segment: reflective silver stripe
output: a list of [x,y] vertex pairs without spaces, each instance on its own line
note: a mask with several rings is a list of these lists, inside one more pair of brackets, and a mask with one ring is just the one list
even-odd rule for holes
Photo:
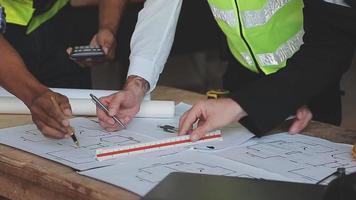
[[300,31],[286,42],[279,47],[274,53],[256,54],[256,57],[260,65],[263,66],[279,65],[281,63],[285,61],[292,56],[295,52],[299,50],[300,47],[303,43],[303,39],[304,31],[303,29]]
[[242,19],[246,28],[251,28],[257,26],[262,25],[268,22],[273,15],[280,9],[287,4],[287,3],[292,0],[269,0],[261,9],[257,10],[251,10],[242,12]]
[[237,18],[233,9],[231,10],[223,10],[216,7],[212,5],[210,5],[213,15],[215,18],[223,21],[229,25],[231,27],[235,27],[237,23]]
[[241,54],[240,52],[241,55],[244,59],[248,65],[253,66],[254,66],[254,62],[252,58],[249,53],[242,52]]

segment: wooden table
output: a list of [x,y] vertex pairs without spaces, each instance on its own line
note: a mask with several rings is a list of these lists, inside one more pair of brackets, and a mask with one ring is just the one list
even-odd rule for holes
[[[77,174],[73,169],[29,153],[10,147],[4,145],[0,145],[0,196],[12,199],[87,199],[95,200],[96,199],[119,199],[130,200],[141,199],[135,194],[118,187]],[[356,132],[317,122],[312,122],[305,131],[308,135],[312,135],[338,142],[351,143],[356,141]],[[199,94],[178,89],[160,86],[153,93],[152,98],[158,100],[173,100],[177,102],[183,101],[191,104],[200,99],[204,99],[206,97]],[[0,128],[15,126],[31,123],[31,119],[29,115],[0,115]]]

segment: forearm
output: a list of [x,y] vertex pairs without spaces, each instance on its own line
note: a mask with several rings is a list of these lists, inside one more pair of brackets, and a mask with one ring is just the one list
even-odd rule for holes
[[32,104],[32,99],[38,95],[48,90],[48,88],[43,85],[27,70],[25,65],[21,58],[14,48],[0,35],[0,50],[1,54],[0,65],[0,85],[19,98],[28,106]]
[[119,23],[121,19],[122,13],[123,13],[125,8],[128,1],[129,0],[101,0],[99,3],[99,29],[109,29],[115,36],[117,31]]

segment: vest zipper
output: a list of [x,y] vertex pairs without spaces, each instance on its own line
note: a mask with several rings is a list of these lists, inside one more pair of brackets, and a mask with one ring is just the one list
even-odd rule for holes
[[255,65],[257,69],[259,74],[264,74],[260,66],[259,65],[255,56],[253,53],[252,49],[246,39],[243,34],[242,28],[242,24],[239,13],[240,13],[239,8],[237,2],[237,0],[234,0],[236,8],[237,16],[239,22],[240,34],[242,39],[248,48],[250,55],[251,55]]

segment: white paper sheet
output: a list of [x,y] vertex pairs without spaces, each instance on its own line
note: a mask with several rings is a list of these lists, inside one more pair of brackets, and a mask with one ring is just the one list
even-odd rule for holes
[[277,173],[287,178],[291,181],[309,183],[315,183],[332,173],[335,172],[338,167],[344,167],[348,173],[356,171],[356,162],[352,157],[352,146],[350,145],[333,143],[329,141],[318,138],[303,135],[299,134],[293,135],[286,133],[283,133],[252,140],[239,147],[236,147],[221,151],[215,153],[216,155],[263,169],[272,172]]
[[42,135],[35,125],[26,125],[13,128],[1,129],[0,132],[0,143],[15,147],[63,164],[78,170],[86,170],[91,168],[109,165],[120,159],[99,162],[95,158],[95,149],[102,148],[135,144],[141,142],[146,142],[156,140],[155,138],[148,136],[150,135],[137,134],[133,127],[129,125],[127,129],[119,132],[106,132],[97,123],[85,118],[75,118],[71,120],[71,125],[76,131],[76,136],[80,143],[80,148],[76,147],[71,138],[59,139],[61,140],[47,138]]
[[[95,150],[101,148],[106,148],[140,143],[141,142],[147,142],[176,136],[176,133],[167,133],[157,126],[160,124],[175,123],[176,118],[163,119],[143,118],[136,118],[128,125],[127,129],[117,132],[107,132],[100,127],[97,122],[84,118],[74,118],[69,121],[71,121],[71,125],[76,131],[76,135],[80,143],[80,148],[76,147],[71,138],[57,140],[44,137],[36,127],[35,125],[25,125],[12,128],[0,129],[0,143],[15,147],[63,164],[71,167],[77,170],[86,170],[92,168],[110,165],[117,162],[123,162],[127,159],[134,159],[135,156],[129,157],[122,157],[111,160],[98,162],[95,158]],[[167,151],[153,152],[147,155],[147,157],[154,158],[172,152],[172,150]],[[184,151],[188,148],[177,148],[173,151]],[[137,155],[141,157],[146,157],[144,156]]]
[[[129,124],[127,129],[117,132],[106,132],[99,126],[97,122],[84,118],[77,118],[71,119],[71,125],[75,128],[77,137],[81,145],[81,148],[76,148],[71,138],[58,140],[46,138],[37,129],[35,125],[28,125],[4,129],[0,129],[0,143],[15,147],[38,155],[55,161],[71,167],[78,170],[86,170],[92,168],[110,165],[117,162],[122,162],[139,157],[153,158],[172,153],[180,152],[195,147],[199,150],[212,150],[201,144],[197,144],[146,154],[139,154],[131,158],[121,157],[113,160],[101,161],[95,161],[95,150],[99,149],[138,143],[143,142],[148,142],[177,136],[177,133],[166,132],[159,126],[166,125],[171,125],[177,127],[180,116],[177,115],[173,118],[168,118],[164,119],[156,118],[136,118]],[[223,138],[227,136],[228,140],[205,143],[210,146],[214,145],[218,149],[222,149],[231,145],[232,141],[235,145],[243,143],[253,136],[251,133],[240,133],[241,131],[238,127],[235,131],[231,130],[223,133]],[[186,107],[186,104],[180,104],[179,108]]]
[[10,128],[0,130],[0,143],[9,145],[55,161],[79,170],[83,170],[81,174],[123,187],[140,195],[144,195],[170,172],[177,171],[212,174],[230,176],[239,176],[292,181],[297,182],[314,183],[334,172],[339,167],[345,167],[348,174],[356,171],[356,163],[351,154],[352,149],[351,145],[333,143],[322,139],[298,134],[292,135],[285,133],[268,136],[261,138],[251,138],[254,136],[239,124],[234,124],[222,129],[223,141],[180,147],[144,154],[133,155],[100,162],[95,160],[94,153],[97,148],[103,148],[152,141],[176,136],[176,133],[166,132],[160,127],[167,124],[177,128],[180,115],[191,107],[186,104],[179,104],[174,118],[165,119],[143,118],[136,118],[129,124],[128,129],[114,133],[103,131],[96,122],[83,118],[75,118],[71,120],[71,124],[76,130],[76,134],[81,144],[80,149],[76,147],[71,139],[55,140],[43,137],[34,125],[29,125]]
[[187,151],[162,157],[154,159],[138,159],[128,162],[112,166],[80,172],[80,174],[122,187],[140,195],[143,196],[168,175],[169,173],[178,171],[182,172],[219,175],[228,176],[234,176],[254,178],[274,179],[285,180],[282,176],[269,172],[219,157],[209,154],[190,150]]

